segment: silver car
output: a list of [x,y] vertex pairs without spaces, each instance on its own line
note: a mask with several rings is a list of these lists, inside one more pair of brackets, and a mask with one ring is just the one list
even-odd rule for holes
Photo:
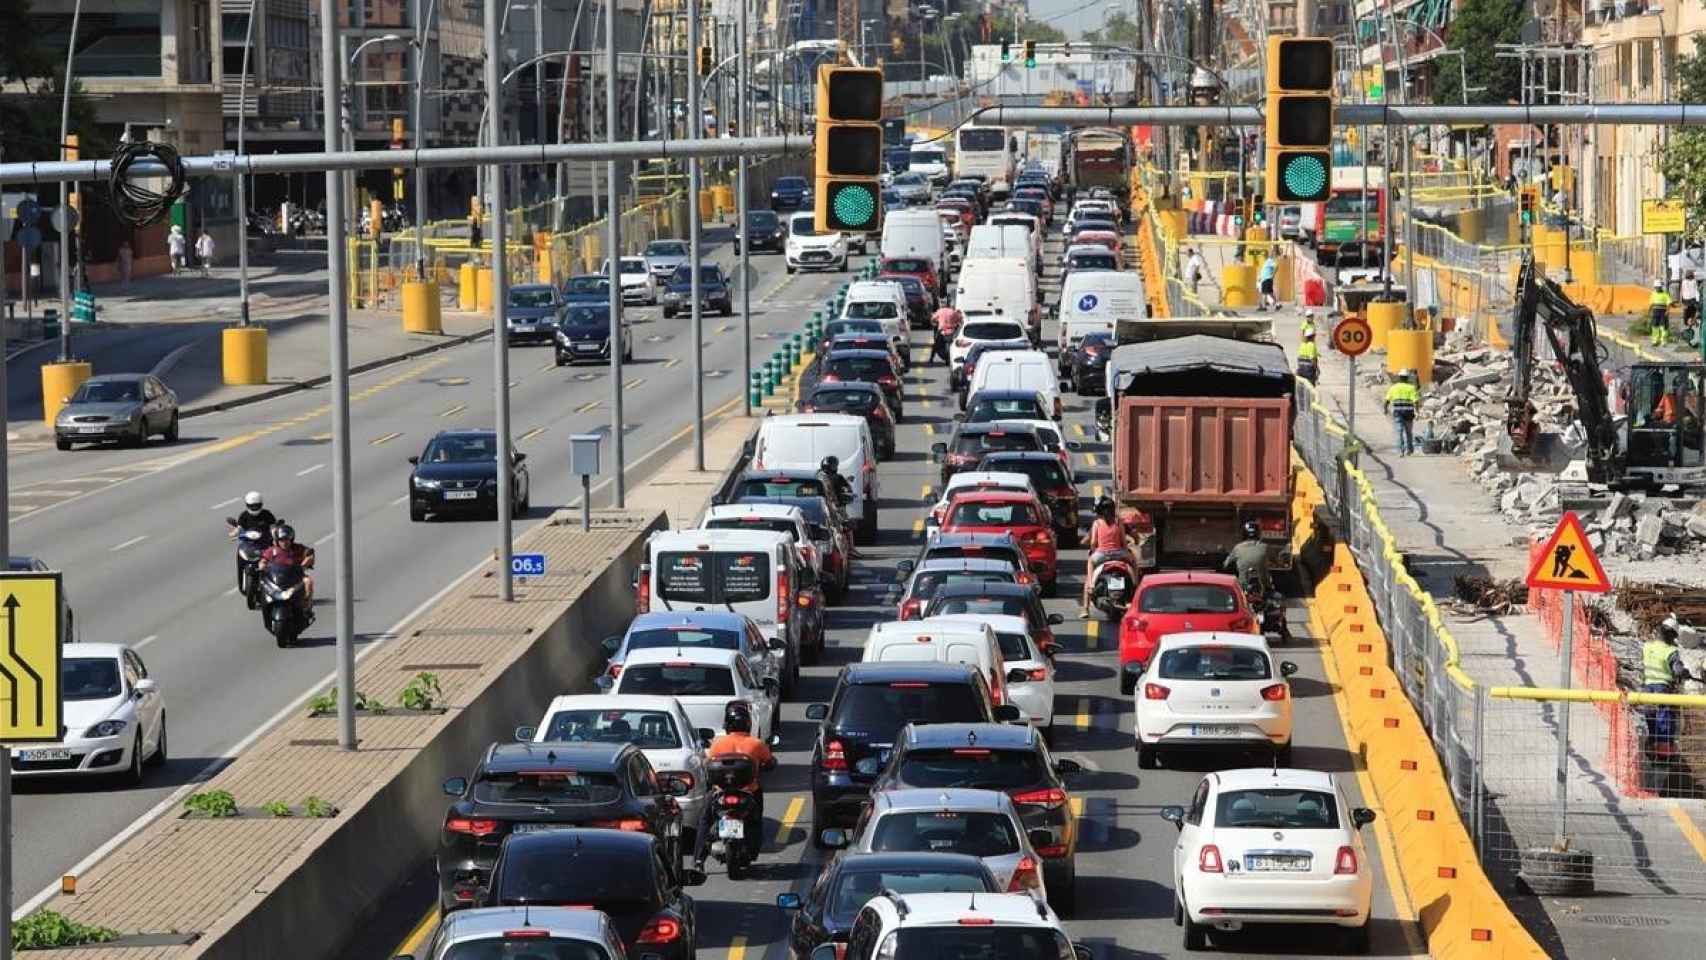
[[[1009,796],[998,791],[958,788],[884,790],[874,794],[851,833],[836,829],[825,830],[821,839],[827,847],[844,847],[858,853],[880,852],[957,853],[980,857],[1002,888],[1012,892],[1026,891],[1045,901],[1047,896],[1041,866],[1042,861]],[[1053,836],[1046,830],[1038,830],[1037,843]]]
[[688,241],[677,239],[661,239],[650,242],[645,249],[643,256],[652,277],[660,283],[667,283],[679,267],[690,262],[690,249]]
[[504,906],[457,911],[444,915],[423,956],[427,960],[445,960],[449,957],[575,957],[581,960],[622,960],[626,955],[621,938],[608,915],[602,911],[550,906]]
[[930,179],[922,173],[908,171],[895,175],[890,185],[910,207],[930,203],[932,194]]
[[179,410],[177,395],[152,374],[131,373],[96,376],[84,381],[64,403],[54,421],[56,445],[60,451],[70,450],[73,443],[115,441],[122,444],[142,446],[151,435],[160,434],[168,443],[177,441],[179,434]]

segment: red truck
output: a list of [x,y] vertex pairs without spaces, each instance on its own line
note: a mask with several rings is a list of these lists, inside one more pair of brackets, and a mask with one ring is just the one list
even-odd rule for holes
[[1244,521],[1255,519],[1271,549],[1276,571],[1291,569],[1293,471],[1290,455],[1293,377],[1282,347],[1262,338],[1269,326],[1265,321],[1173,319],[1119,322],[1120,342],[1108,363],[1108,398],[1097,403],[1099,430],[1114,446],[1112,495],[1122,508],[1135,508],[1150,533],[1140,551],[1140,565],[1146,572],[1165,566],[1218,566],[1241,538]]

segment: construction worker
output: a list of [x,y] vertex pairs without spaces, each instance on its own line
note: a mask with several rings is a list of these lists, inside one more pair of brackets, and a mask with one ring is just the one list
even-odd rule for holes
[[1312,339],[1316,332],[1315,310],[1306,308],[1301,315],[1300,326],[1300,339],[1306,341]]
[[1311,327],[1305,334],[1297,350],[1297,376],[1307,380],[1313,385],[1318,381],[1319,371],[1318,367],[1319,359],[1319,351],[1315,341],[1314,331]]
[[1676,693],[1680,681],[1692,678],[1681,658],[1678,648],[1678,625],[1674,617],[1668,617],[1660,626],[1655,636],[1647,640],[1642,646],[1642,691],[1649,693]]
[[1669,320],[1668,313],[1672,300],[1663,280],[1654,280],[1653,291],[1649,299],[1649,318],[1651,330],[1651,345],[1656,346],[1663,346],[1669,342]]
[[1399,456],[1409,457],[1414,451],[1413,428],[1415,415],[1421,399],[1419,390],[1416,384],[1416,374],[1412,369],[1401,372],[1398,380],[1389,387],[1384,398],[1384,407],[1394,421]]

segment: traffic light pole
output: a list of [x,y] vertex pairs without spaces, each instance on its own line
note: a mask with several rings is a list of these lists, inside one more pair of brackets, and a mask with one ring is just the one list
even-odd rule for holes
[[[703,318],[701,301],[700,250],[702,224],[700,194],[702,189],[700,159],[694,157],[689,159],[689,220],[691,323],[693,369],[693,441],[695,470],[705,471],[704,426]],[[701,80],[697,62],[688,67],[688,140],[696,141],[702,138],[704,124],[701,96]],[[699,2],[688,3],[687,45],[697,58],[700,45]]]

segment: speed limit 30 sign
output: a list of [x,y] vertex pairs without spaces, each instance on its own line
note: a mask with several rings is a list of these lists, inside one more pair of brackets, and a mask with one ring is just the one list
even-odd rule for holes
[[1335,325],[1332,331],[1332,341],[1335,348],[1342,354],[1352,357],[1359,356],[1368,350],[1372,344],[1372,330],[1367,321],[1359,317],[1352,316],[1343,319]]

